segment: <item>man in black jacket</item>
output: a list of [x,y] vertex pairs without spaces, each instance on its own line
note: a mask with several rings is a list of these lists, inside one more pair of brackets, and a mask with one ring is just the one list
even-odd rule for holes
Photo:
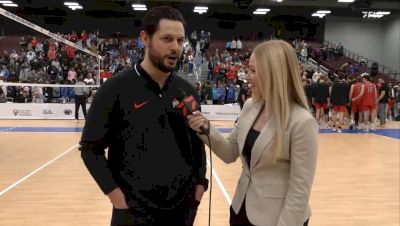
[[[175,106],[186,95],[193,95],[197,101],[199,100],[194,87],[173,73],[182,52],[185,35],[185,21],[178,11],[169,7],[158,7],[150,10],[143,19],[140,37],[145,47],[144,59],[130,70],[125,71],[107,80],[98,91],[90,108],[80,143],[82,158],[89,171],[101,189],[109,198],[114,206],[110,225],[192,225],[200,201],[208,183],[205,177],[206,169],[206,159],[203,143],[188,125],[186,119]],[[108,146],[108,158],[105,157],[105,150]]]

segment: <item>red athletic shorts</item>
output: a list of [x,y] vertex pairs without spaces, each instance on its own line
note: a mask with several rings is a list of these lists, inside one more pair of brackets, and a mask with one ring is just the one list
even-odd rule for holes
[[326,103],[315,103],[315,108],[318,109],[324,109],[328,108],[328,104]]
[[362,105],[361,108],[362,111],[371,111],[371,113],[374,109],[375,111],[376,105]]
[[389,99],[389,100],[388,104],[390,108],[394,106],[396,102],[396,100],[394,99]]
[[333,107],[333,111],[336,112],[347,112],[346,106],[341,106],[337,105]]
[[361,104],[351,104],[351,111],[352,113],[361,112],[362,111],[361,106]]

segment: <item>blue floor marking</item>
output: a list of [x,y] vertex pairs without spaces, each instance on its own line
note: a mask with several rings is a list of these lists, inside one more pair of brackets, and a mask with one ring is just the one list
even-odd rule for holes
[[[80,127],[0,127],[0,132],[82,132],[84,128]],[[373,133],[375,134],[384,136],[397,139],[400,139],[400,129],[378,129]],[[343,133],[358,134],[366,134],[368,133],[361,131],[363,130],[355,130],[343,129],[342,131]],[[327,134],[329,134],[338,133],[331,130],[333,129],[320,129],[319,133]],[[217,128],[219,132],[224,133],[229,133],[234,129],[232,128]]]
[[[83,128],[75,127],[12,127],[10,128],[12,129],[7,129],[11,127],[4,127],[0,127],[0,132],[82,132],[83,130]],[[6,131],[2,131],[6,129]]]

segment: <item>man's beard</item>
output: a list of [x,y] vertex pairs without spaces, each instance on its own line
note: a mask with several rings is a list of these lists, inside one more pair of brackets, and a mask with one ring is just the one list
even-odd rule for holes
[[[175,70],[177,61],[176,62],[173,66],[169,66],[164,63],[165,58],[161,56],[154,53],[154,49],[151,42],[150,41],[149,48],[149,58],[151,63],[161,71],[167,73],[171,72]],[[177,60],[179,59],[177,54]]]

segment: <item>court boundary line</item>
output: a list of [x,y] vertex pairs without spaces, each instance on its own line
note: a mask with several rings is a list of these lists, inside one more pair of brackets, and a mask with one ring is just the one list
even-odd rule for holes
[[0,129],[0,132],[7,132],[16,128],[17,127],[5,127],[2,129]]
[[[224,196],[226,200],[229,205],[230,206],[232,202],[232,201],[223,184],[216,171],[214,167],[212,167],[212,175],[216,181],[219,186],[220,189]],[[207,161],[207,166],[210,167],[210,162],[208,158]],[[210,195],[212,195],[211,192]]]
[[76,148],[79,144],[75,144],[75,145],[71,147],[65,151],[61,154],[51,160],[35,170],[29,174],[22,178],[2,191],[0,191],[0,196],[4,195],[6,193],[17,186],[18,185],[41,170],[54,162]]

